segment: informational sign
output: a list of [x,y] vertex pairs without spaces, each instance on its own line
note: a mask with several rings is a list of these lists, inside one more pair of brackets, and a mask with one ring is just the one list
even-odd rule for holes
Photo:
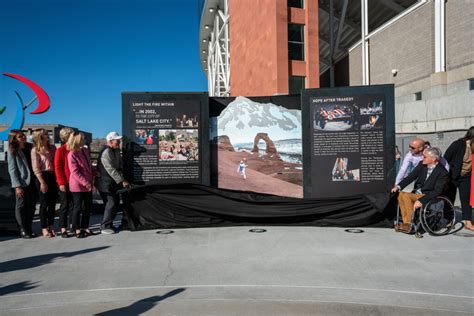
[[302,98],[303,134],[304,188],[304,197],[309,198],[338,197],[381,192],[386,192],[393,186],[394,180],[393,168],[395,155],[394,150],[395,141],[394,112],[394,90],[393,85],[380,85],[376,86],[353,87],[330,89],[316,89],[304,90]]
[[159,183],[163,184],[190,183],[209,184],[209,157],[208,98],[207,93],[184,93],[180,94],[164,93],[122,93],[123,113],[123,132],[125,137],[124,150],[124,163],[125,171],[134,184],[142,184]]

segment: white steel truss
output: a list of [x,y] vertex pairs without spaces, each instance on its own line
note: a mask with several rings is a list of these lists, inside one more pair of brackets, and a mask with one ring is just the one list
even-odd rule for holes
[[230,96],[230,79],[229,30],[228,0],[224,0],[224,9],[218,8],[214,18],[213,30],[210,37],[208,48],[207,64],[208,86],[210,96]]

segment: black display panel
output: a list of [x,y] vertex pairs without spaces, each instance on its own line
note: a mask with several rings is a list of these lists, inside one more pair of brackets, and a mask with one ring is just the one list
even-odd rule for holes
[[209,156],[208,93],[173,93],[137,92],[135,93],[122,93],[122,111],[123,117],[122,126],[124,137],[124,167],[126,175],[135,184],[167,184],[186,183],[209,184]]
[[340,197],[382,192],[388,192],[394,183],[395,130],[394,109],[394,85],[378,85],[376,86],[350,87],[327,89],[312,89],[304,90],[302,96],[302,120],[304,176],[304,198]]

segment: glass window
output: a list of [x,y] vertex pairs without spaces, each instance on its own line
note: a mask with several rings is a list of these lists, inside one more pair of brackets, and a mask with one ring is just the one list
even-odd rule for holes
[[469,90],[472,90],[470,91],[474,90],[474,78],[470,78],[472,79],[469,79]]
[[306,88],[305,87],[305,77],[299,76],[290,76],[289,79],[289,94],[300,94],[302,89]]
[[288,7],[300,8],[304,8],[304,0],[288,0]]
[[288,24],[288,50],[289,60],[304,60],[304,25],[296,24]]
[[415,95],[415,101],[423,100],[422,99],[422,92],[416,92]]

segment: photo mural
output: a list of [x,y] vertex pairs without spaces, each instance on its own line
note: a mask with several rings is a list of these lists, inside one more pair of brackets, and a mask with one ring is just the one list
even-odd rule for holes
[[211,98],[210,105],[211,119],[210,123],[214,162],[210,165],[216,165],[213,174],[215,182],[219,188],[247,191],[302,198],[303,192],[302,140],[300,95],[293,96],[257,97]]

